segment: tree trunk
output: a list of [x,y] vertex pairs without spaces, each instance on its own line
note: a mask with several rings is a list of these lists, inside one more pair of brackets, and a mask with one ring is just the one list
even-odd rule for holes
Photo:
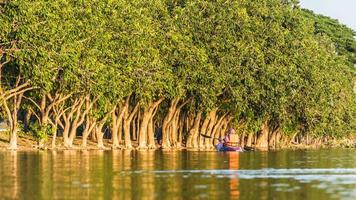
[[113,112],[112,113],[112,125],[111,129],[112,135],[112,147],[113,149],[120,148],[120,143],[122,135],[122,124],[123,118],[122,120],[125,110],[126,110],[126,106],[125,106],[119,111],[118,115],[115,111]]
[[189,131],[188,132],[189,134],[190,129],[193,127],[194,123],[195,116],[190,114],[188,115],[187,116],[188,126],[187,126]]
[[[217,109],[213,109],[209,114],[209,123],[207,128],[206,131],[205,131],[208,136],[212,136],[212,134],[213,128],[216,122],[217,118]],[[210,148],[214,148],[213,144],[213,140],[211,139],[205,138],[204,140],[205,148],[209,149]]]
[[17,130],[16,126],[14,127],[10,130],[10,141],[9,148],[7,149],[16,150],[17,148]]
[[173,117],[171,124],[171,129],[172,127],[171,134],[171,144],[173,147],[180,148],[181,146],[180,142],[179,141],[179,131],[178,133],[179,126],[180,110],[181,110],[180,108],[176,110],[176,112]]
[[104,132],[102,131],[104,124],[105,123],[99,123],[101,124],[97,124],[96,129],[95,133],[96,131],[97,140],[97,147],[100,149],[105,149],[105,147],[103,141]]
[[[175,147],[176,148],[181,148],[182,141],[180,140],[178,135],[179,135],[178,128],[179,130],[179,123],[180,115],[182,108],[192,99],[187,99],[174,110],[176,110],[174,113],[173,117],[171,121],[170,132],[170,139],[171,146]],[[178,105],[177,103],[176,107]],[[178,104],[178,101],[177,102]]]
[[228,131],[229,125],[230,122],[232,118],[229,117],[224,120],[222,122],[220,126],[219,136],[217,137],[221,138],[219,137],[224,137]]
[[[207,115],[203,122],[202,127],[201,125],[200,133],[206,135],[207,135],[206,131],[209,124],[210,119],[210,115],[211,114]],[[199,142],[199,148],[201,149],[205,149],[205,137],[200,137]]]
[[137,140],[136,124],[137,120],[136,121],[137,115],[135,115],[133,119],[131,124],[132,134],[132,140],[135,141]]
[[147,147],[147,128],[150,117],[150,113],[148,108],[144,108],[140,129],[139,140],[139,148],[142,149],[146,149]]
[[70,110],[68,114],[63,113],[63,117],[65,125],[64,126],[63,135],[63,139],[64,147],[69,148],[71,148],[70,137],[69,139],[69,134],[71,127],[71,121],[75,111],[76,111],[77,108],[75,107],[77,106],[79,101],[78,102],[78,98],[70,108]]
[[130,135],[130,121],[128,119],[124,119],[124,140],[125,148],[127,149],[131,149],[132,147],[132,145]]
[[170,106],[168,112],[165,117],[163,121],[162,130],[162,148],[170,148],[171,146],[170,140],[172,139],[170,137],[171,135],[169,131],[169,127],[176,110],[176,106],[177,106],[179,100],[177,99],[173,99],[170,104]]
[[199,147],[198,143],[199,133],[199,128],[202,112],[198,112],[194,121],[193,127],[191,129],[189,133],[189,134],[187,142],[187,147],[190,148],[197,148]]
[[153,114],[150,119],[148,123],[147,131],[148,139],[148,148],[151,149],[156,149],[155,141],[154,136],[154,125],[153,120],[154,114]]
[[70,122],[68,121],[69,122],[65,122],[65,126],[63,132],[63,143],[64,147],[68,148],[70,147],[69,136],[70,126]]
[[135,138],[133,138],[137,141],[139,136],[140,130],[141,113],[141,109],[139,109],[138,112],[136,119],[137,120],[136,123],[136,129]]
[[74,121],[71,126],[70,133],[69,131],[68,145],[71,149],[73,146],[74,139],[76,138],[77,132],[78,127],[83,123],[79,123],[76,121]]
[[[9,149],[17,149],[17,118],[18,110],[20,107],[23,95],[25,92],[33,89],[33,87],[30,87],[30,83],[28,82],[24,83],[20,83],[22,79],[19,75],[16,81],[15,87],[9,90],[5,91],[4,90],[0,84],[0,103],[4,108],[7,117],[9,122],[10,122],[10,135],[9,142],[10,140]],[[8,105],[7,101],[11,99],[12,99],[14,100],[13,109],[11,110]],[[0,67],[0,82],[1,80],[1,67],[5,64],[1,62]],[[6,60],[5,63],[7,62]]]
[[146,149],[148,148],[147,143],[148,135],[148,131],[147,133],[149,121],[152,116],[154,111],[164,99],[165,98],[162,98],[157,101],[153,103],[150,104],[144,108],[144,112],[143,112],[141,124],[140,128],[139,141],[139,148],[142,149]]
[[81,103],[78,107],[77,112],[76,110],[76,115],[72,123],[71,124],[71,129],[69,133],[69,137],[68,144],[71,149],[73,145],[73,142],[77,134],[77,130],[79,126],[83,123],[84,119],[80,121],[80,119],[84,117],[83,115],[86,115],[86,110],[83,114],[81,111],[82,104]]
[[243,147],[245,146],[245,132],[243,132],[240,138],[240,146]]
[[[96,99],[92,101],[90,100],[89,96],[86,96],[86,97],[80,100],[79,99],[79,103],[74,113],[76,113],[75,117],[71,124],[71,128],[68,140],[68,147],[71,148],[72,148],[74,139],[75,139],[77,132],[78,127],[82,125],[84,123],[85,119],[85,118],[93,106],[97,99]],[[82,107],[84,103],[85,101],[86,103],[86,104],[84,112],[82,111]]]
[[124,137],[124,145],[126,149],[131,149],[132,147],[131,139],[130,134],[130,129],[129,112],[129,102],[130,96],[126,99],[124,107],[123,121]]
[[9,120],[10,132],[9,141],[9,145],[8,149],[16,150],[17,148],[17,131],[16,124],[14,124],[14,120],[13,116],[15,116],[11,112],[8,106],[6,101],[4,99],[4,104],[5,110],[7,114],[8,122]]
[[112,124],[111,128],[112,144],[112,148],[115,149],[119,147],[118,136],[118,131],[117,116],[115,112],[113,112],[112,115]]
[[277,127],[276,129],[275,127],[268,137],[268,147],[272,149],[276,149],[277,147],[277,137],[279,136],[277,136],[280,131],[281,130]]
[[81,143],[82,148],[86,148],[87,146],[87,140],[89,136],[93,131],[93,130],[96,126],[96,120],[91,120],[87,115],[86,125],[85,123],[85,128],[82,135],[82,145]]
[[[57,115],[55,121],[57,122],[52,122],[49,116],[51,111],[55,108],[56,105],[65,100],[71,96],[71,94],[67,95],[63,97],[58,93],[56,95],[53,99],[49,93],[42,93],[42,96],[41,101],[38,107],[40,108],[40,112],[41,120],[40,118],[41,127],[46,128],[51,122],[52,126],[52,131],[53,135],[52,142],[52,148],[55,148],[55,143],[57,128],[59,119]],[[40,137],[42,138],[38,138],[38,148],[43,148],[46,140],[48,138],[44,137]],[[51,102],[48,105],[47,100],[47,96]]]
[[185,119],[184,115],[179,116],[181,117],[178,116],[179,120],[178,118],[179,129],[178,134],[179,134],[178,137],[178,141],[176,146],[177,148],[181,148],[183,142],[183,138],[184,130]]
[[199,147],[199,138],[201,137],[200,134],[200,124],[202,112],[198,112],[197,116],[195,120],[194,127],[195,131],[193,133],[193,148],[194,148],[198,149]]
[[281,139],[281,134],[282,136],[281,131],[281,129],[278,129],[275,135],[275,147],[273,148],[277,149],[279,146],[280,141]]
[[246,141],[246,146],[251,147],[252,145],[253,134],[251,132],[249,135],[248,133],[247,143]]
[[256,147],[258,148],[267,149],[268,147],[268,140],[269,132],[268,123],[266,122],[265,121],[262,125],[260,134],[259,135],[257,138]]
[[18,149],[17,148],[17,138],[18,124],[17,120],[18,120],[17,114],[18,116],[18,111],[20,107],[23,95],[23,93],[22,93],[18,95],[15,95],[13,98],[13,108],[12,113],[10,110],[7,104],[6,100],[4,100],[5,105],[4,103],[6,113],[7,113],[10,124],[10,140],[9,149],[14,150]]
[[124,132],[124,138],[125,148],[130,149],[132,148],[131,138],[130,127],[131,122],[139,107],[139,106],[138,102],[135,107],[131,113],[129,115],[129,96],[127,100],[126,99],[124,114],[123,114]]
[[57,132],[57,128],[58,124],[57,123],[54,125],[52,125],[52,139],[51,148],[54,149],[56,148],[56,142]]
[[[222,122],[224,119],[226,115],[227,114],[223,114],[219,119],[218,117],[218,120],[214,127],[212,131],[211,136],[217,138],[219,137],[219,131],[217,130],[220,130]],[[212,145],[215,145],[216,140],[213,140],[212,143]]]
[[26,132],[30,131],[29,130],[30,121],[32,113],[30,109],[26,111],[24,119],[24,131]]
[[96,129],[94,128],[92,133],[90,134],[89,132],[90,137],[91,135],[90,140],[93,142],[97,142],[97,138]]

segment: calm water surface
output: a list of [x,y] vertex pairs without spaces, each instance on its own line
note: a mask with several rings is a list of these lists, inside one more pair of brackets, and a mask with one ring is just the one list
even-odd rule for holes
[[169,151],[81,151],[7,152],[0,152],[0,199],[240,199],[315,199],[319,200],[336,199],[356,199],[356,149],[334,149],[332,150],[308,150],[265,152],[252,152],[236,153]]

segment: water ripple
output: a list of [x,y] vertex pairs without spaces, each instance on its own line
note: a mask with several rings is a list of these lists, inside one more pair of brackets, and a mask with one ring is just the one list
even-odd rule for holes
[[219,179],[223,178],[247,180],[274,179],[278,181],[277,183],[272,185],[278,191],[289,192],[293,192],[302,188],[298,186],[293,186],[279,181],[284,180],[294,180],[302,184],[312,184],[312,187],[325,190],[332,197],[337,199],[341,197],[343,199],[356,199],[356,168],[302,168],[285,169],[265,168],[263,169],[245,170],[216,169],[210,170],[145,170],[121,171],[121,175],[127,175],[138,174],[142,175],[147,174],[154,174],[155,176],[166,177],[174,175],[181,176],[185,178],[193,176],[198,176],[201,178],[215,178]]
[[263,176],[267,176],[271,177],[279,175],[285,175],[283,176],[294,175],[351,175],[356,175],[356,168],[328,168],[322,169],[318,168],[310,169],[304,169],[300,168],[292,169],[285,169],[263,168],[265,169],[249,170],[237,170],[223,169],[201,170],[142,170],[122,171],[119,173],[124,174],[128,173],[129,174],[134,173],[138,174],[145,173],[164,174],[185,173],[193,173],[191,174],[200,173],[204,174],[223,175],[237,175],[241,176],[246,175],[259,177]]

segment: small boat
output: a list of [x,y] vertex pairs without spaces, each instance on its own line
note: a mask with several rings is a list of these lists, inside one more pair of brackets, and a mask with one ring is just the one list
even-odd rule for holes
[[229,151],[242,152],[245,150],[239,146],[235,146],[225,145],[222,143],[220,143],[216,145],[216,149],[219,151],[223,151],[224,152]]
[[211,139],[217,140],[220,142],[215,146],[217,150],[218,151],[225,152],[229,151],[238,152],[250,151],[254,151],[254,148],[245,146],[245,147],[241,148],[243,147],[238,146],[238,135],[235,134],[229,135],[229,142],[225,143],[223,139],[210,136],[202,134],[199,134],[203,137]]
[[215,146],[217,150],[217,151],[224,152],[243,152],[250,151],[254,151],[256,150],[252,147],[246,147],[248,146],[242,147],[238,146],[228,145],[223,143],[219,143]]

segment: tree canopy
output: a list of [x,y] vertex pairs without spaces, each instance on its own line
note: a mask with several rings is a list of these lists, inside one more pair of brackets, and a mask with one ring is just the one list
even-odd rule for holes
[[356,31],[338,22],[338,20],[325,16],[316,14],[309,10],[303,9],[305,16],[309,19],[313,21],[315,29],[314,30],[315,34],[320,34],[328,36],[334,44],[339,54],[346,56],[349,62],[353,68],[356,63],[356,41],[355,39],[356,35]]
[[[107,127],[112,127],[110,134],[119,140],[125,138],[126,148],[131,146],[130,140],[139,137],[138,141],[141,148],[154,146],[155,129],[163,129],[163,137],[169,147],[179,146],[185,143],[187,147],[208,146],[206,141],[199,137],[200,132],[207,132],[211,135],[219,137],[231,126],[238,127],[241,134],[246,132],[263,140],[265,129],[270,136],[281,132],[285,135],[341,137],[355,133],[355,95],[353,78],[355,59],[355,32],[334,20],[302,9],[293,1],[269,0],[250,1],[162,0],[121,0],[87,1],[61,0],[55,1],[11,0],[0,6],[1,94],[1,109],[10,118],[23,113],[29,113],[29,123],[39,122],[42,127],[52,126],[52,134],[62,133],[65,138],[65,146],[70,147],[81,126],[87,134],[95,133],[101,139]],[[19,126],[14,122],[13,127]]]

